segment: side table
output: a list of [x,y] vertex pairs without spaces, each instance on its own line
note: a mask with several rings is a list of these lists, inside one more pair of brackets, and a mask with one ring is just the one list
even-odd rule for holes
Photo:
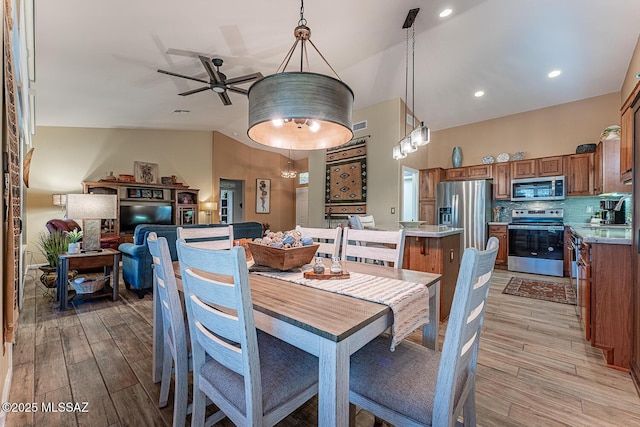
[[70,254],[66,253],[59,255],[59,260],[57,270],[57,292],[60,303],[60,311],[66,310],[68,301],[68,286],[67,279],[69,270],[74,270],[104,267],[104,273],[106,277],[113,272],[113,276],[110,286],[105,284],[105,288],[90,294],[83,294],[81,297],[76,294],[76,299],[90,299],[112,295],[113,302],[118,299],[119,275],[119,265],[121,253],[117,250],[108,248],[98,252],[90,252],[75,254]]

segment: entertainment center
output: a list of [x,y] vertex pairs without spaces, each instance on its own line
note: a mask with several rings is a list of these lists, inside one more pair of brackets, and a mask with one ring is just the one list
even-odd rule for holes
[[111,220],[102,220],[102,236],[118,236],[121,242],[128,242],[132,240],[135,227],[140,224],[162,224],[175,225],[198,224],[198,189],[191,189],[184,185],[143,183],[125,181],[103,180],[98,182],[90,181],[83,182],[83,193],[98,194],[114,194],[118,196],[118,218]]

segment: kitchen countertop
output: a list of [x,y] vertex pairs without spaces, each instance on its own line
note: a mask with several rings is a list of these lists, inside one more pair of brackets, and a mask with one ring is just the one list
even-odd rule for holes
[[585,243],[615,244],[628,245],[632,245],[632,231],[630,227],[612,226],[614,227],[603,225],[599,226],[595,226],[588,224],[564,224],[570,226],[575,232],[583,238]]
[[[447,226],[431,225],[422,225],[418,227],[405,228],[405,236],[418,237],[432,237],[439,238],[451,235],[460,234],[465,230],[462,228],[455,228]],[[377,226],[376,229],[390,231],[397,231],[403,227],[397,226]]]
[[509,222],[503,221],[498,222],[494,221],[490,221],[492,222],[488,222],[488,225],[497,225],[508,226],[509,224]]

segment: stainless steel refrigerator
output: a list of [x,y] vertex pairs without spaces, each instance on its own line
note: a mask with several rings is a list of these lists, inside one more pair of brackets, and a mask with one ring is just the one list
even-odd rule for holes
[[488,238],[488,223],[491,217],[492,184],[485,180],[476,180],[472,181],[462,181],[442,182],[437,185],[436,200],[436,212],[438,224],[464,229],[463,236],[463,248],[474,247],[480,250],[485,248]]

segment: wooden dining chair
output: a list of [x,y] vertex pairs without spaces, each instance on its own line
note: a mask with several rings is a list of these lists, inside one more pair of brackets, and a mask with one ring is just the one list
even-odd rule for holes
[[234,236],[233,231],[233,224],[226,227],[177,227],[177,240],[185,240],[188,244],[205,249],[219,250],[224,249],[230,249],[233,245]]
[[184,426],[188,409],[188,381],[189,359],[185,321],[176,283],[170,252],[166,238],[157,236],[156,232],[150,232],[147,240],[153,263],[154,281],[154,298],[159,298],[162,311],[162,320],[164,339],[161,385],[159,407],[167,406],[172,371],[175,370],[174,407],[173,426]]
[[388,266],[388,263],[393,263],[393,267],[397,269],[402,267],[404,251],[405,232],[404,229],[396,231],[364,230],[358,230],[346,228],[343,230],[342,247],[342,260],[347,260],[347,258],[354,258],[361,262],[376,261]]
[[475,426],[475,386],[478,345],[493,270],[498,248],[498,238],[490,237],[486,250],[481,252],[474,248],[466,249],[463,256],[444,342],[442,353],[411,342],[403,342],[390,353],[388,339],[378,337],[351,356],[350,370],[350,402],[364,409],[396,426],[452,426],[457,424],[458,417],[463,414],[464,426]]
[[[229,251],[213,251],[195,247],[178,240],[177,249],[191,334],[193,365],[193,403],[192,426],[203,425],[207,397],[221,410],[213,416],[213,420],[220,420],[226,416],[236,425],[259,426],[272,426],[284,418],[317,393],[318,389],[318,358],[265,333],[256,331],[244,247],[234,247]],[[205,355],[209,355],[211,359],[205,361]]]
[[301,227],[297,224],[296,230],[302,233],[303,236],[311,237],[314,241],[320,245],[315,255],[325,255],[329,257],[335,257],[339,256],[340,247],[341,243],[342,227],[337,227],[333,229],[313,228]]

